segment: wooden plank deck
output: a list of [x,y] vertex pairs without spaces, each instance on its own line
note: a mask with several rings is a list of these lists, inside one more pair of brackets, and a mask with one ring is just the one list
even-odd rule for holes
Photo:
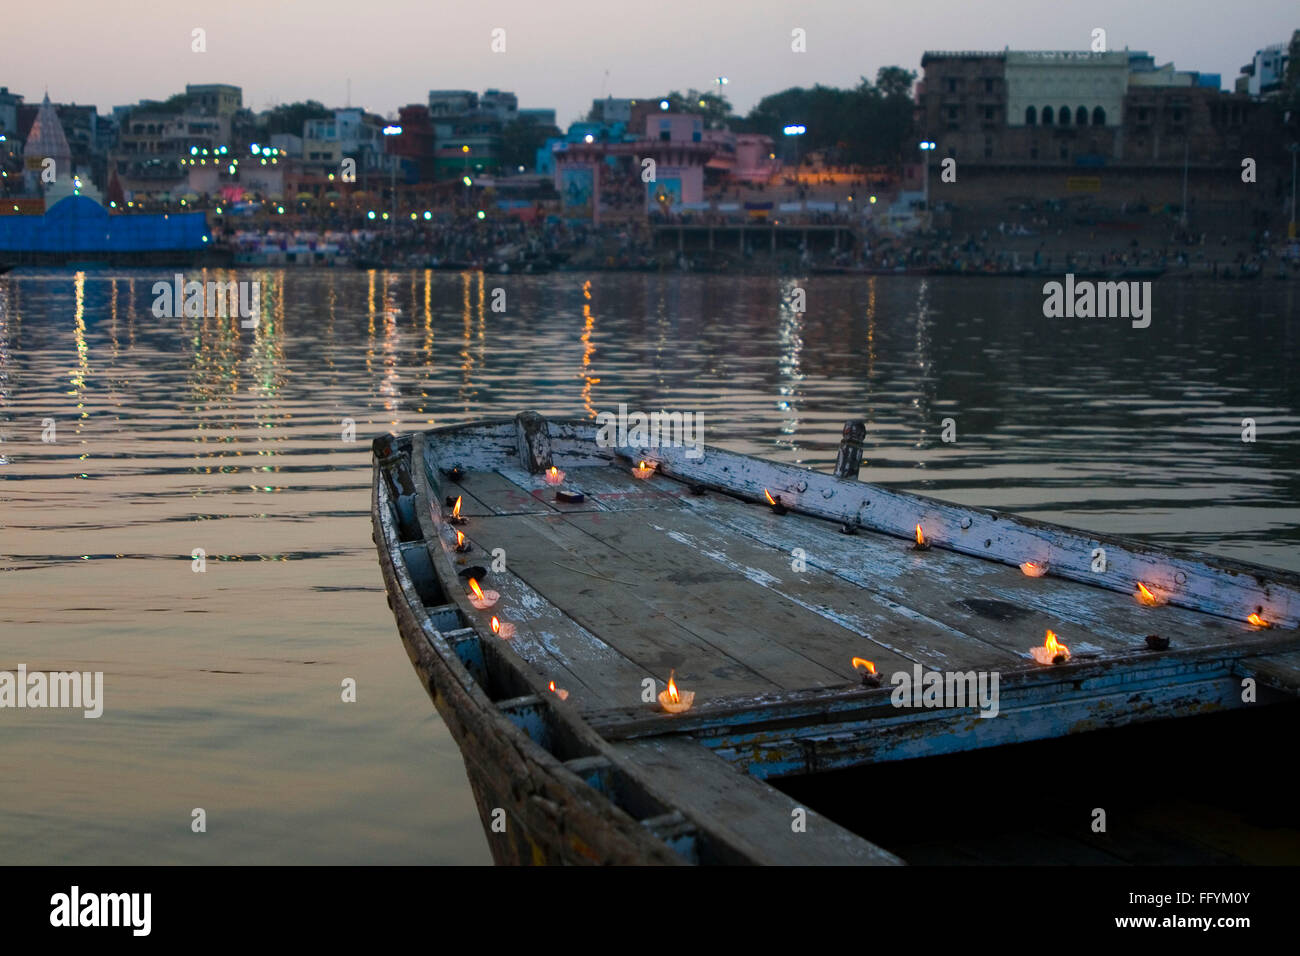
[[[649,675],[662,683],[674,668],[681,684],[711,702],[780,691],[857,686],[852,657],[868,658],[885,674],[919,663],[926,669],[1016,671],[1035,668],[1028,653],[1051,627],[1077,660],[1120,660],[1148,651],[1147,635],[1163,635],[1174,648],[1229,648],[1258,632],[1247,624],[1170,605],[1148,607],[1081,582],[1055,577],[1030,578],[1003,563],[975,560],[937,548],[917,552],[905,540],[869,531],[836,536],[827,521],[771,511],[721,494],[693,495],[685,484],[662,476],[639,482],[622,467],[606,464],[570,469],[565,485],[585,491],[586,507],[561,514],[545,481],[515,468],[468,474],[457,488],[477,510],[463,530],[483,555],[504,548],[508,571],[491,586],[530,593],[529,608],[548,602],[580,629],[631,663],[616,679],[634,683]],[[609,687],[612,674],[569,672],[576,687]],[[589,711],[609,701],[606,693],[574,697]],[[614,696],[635,699],[639,685]],[[537,657],[538,667],[553,668],[552,662]]]

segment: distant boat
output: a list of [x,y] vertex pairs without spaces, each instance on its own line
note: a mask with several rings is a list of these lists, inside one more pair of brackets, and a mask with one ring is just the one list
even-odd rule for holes
[[111,212],[90,197],[73,194],[58,201],[41,215],[12,215],[0,217],[0,253],[13,264],[67,266],[88,262],[119,266],[196,265],[228,265],[233,253],[214,244],[203,212],[151,213]]

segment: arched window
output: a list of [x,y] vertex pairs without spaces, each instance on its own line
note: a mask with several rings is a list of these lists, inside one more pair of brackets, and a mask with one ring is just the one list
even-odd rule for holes
[[1032,105],[1026,108],[1025,117],[1025,125],[1031,126],[1036,125],[1036,109]]
[[1097,126],[1105,126],[1105,112],[1103,108],[1099,106],[1093,110],[1092,117],[1092,125]]
[[1086,126],[1088,122],[1088,112],[1085,106],[1079,106],[1076,111],[1075,125],[1080,126]]
[[1047,126],[1051,126],[1053,123],[1053,111],[1051,106],[1045,106],[1042,111],[1042,125]]
[[1062,106],[1059,111],[1058,116],[1058,124],[1061,126],[1066,126],[1070,125],[1071,112],[1068,106]]

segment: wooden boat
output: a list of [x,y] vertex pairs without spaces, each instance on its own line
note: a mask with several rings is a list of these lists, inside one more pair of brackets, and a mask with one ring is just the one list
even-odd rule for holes
[[[1190,552],[1177,552],[909,494],[858,481],[865,427],[847,424],[834,475],[706,447],[648,447],[629,441],[607,443],[594,421],[549,421],[525,412],[512,420],[479,422],[374,441],[373,532],[398,631],[421,680],[460,748],[494,859],[499,863],[900,863],[899,857],[794,802],[767,781],[889,761],[1037,740],[1134,723],[1294,699],[1300,686],[1300,576]],[[973,706],[977,674],[998,675],[995,717]],[[930,687],[938,674],[943,707],[900,694],[900,676]],[[471,600],[470,578],[495,605],[481,611]],[[1039,661],[1050,629],[1062,645]],[[1140,581],[1152,604],[1135,599]]]

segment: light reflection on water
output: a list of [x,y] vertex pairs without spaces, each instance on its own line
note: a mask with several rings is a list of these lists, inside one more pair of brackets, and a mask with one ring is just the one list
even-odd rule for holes
[[[1130,534],[1300,571],[1296,290],[1294,283],[1156,284],[1152,327],[1136,331],[1120,320],[1044,320],[1035,283],[986,279],[770,279],[596,274],[513,277],[476,274],[266,271],[195,278],[254,278],[263,286],[259,327],[242,330],[237,319],[153,317],[152,273],[94,272],[0,278],[0,669],[78,667],[105,671],[106,714],[94,722],[63,712],[5,711],[0,758],[0,860],[11,862],[487,862],[487,850],[456,750],[420,689],[397,639],[370,540],[368,442],[373,435],[537,409],[547,415],[587,416],[616,407],[702,411],[710,444],[829,469],[845,418],[868,420],[867,479],[1094,530]],[[207,810],[209,833],[189,832],[191,808]],[[357,678],[358,703],[340,702],[343,678]],[[1244,416],[1258,422],[1258,442],[1240,441]],[[955,419],[958,441],[941,442],[942,419]],[[41,443],[42,420],[54,419],[58,442]],[[193,549],[205,550],[206,572],[191,571]],[[346,418],[355,422],[357,442],[341,441]]]

